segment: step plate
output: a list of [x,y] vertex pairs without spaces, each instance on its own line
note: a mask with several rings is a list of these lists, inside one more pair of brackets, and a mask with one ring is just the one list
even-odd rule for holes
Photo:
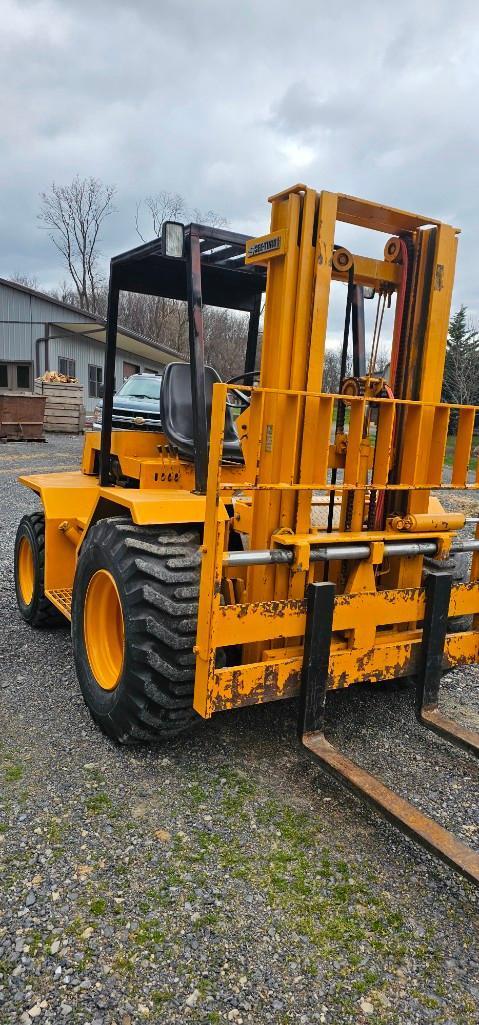
[[56,590],[45,591],[46,596],[55,607],[71,622],[72,589],[56,589]]

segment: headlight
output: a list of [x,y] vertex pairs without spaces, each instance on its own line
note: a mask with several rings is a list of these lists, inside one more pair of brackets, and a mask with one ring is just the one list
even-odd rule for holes
[[97,423],[101,422],[102,418],[102,407],[98,405],[97,405],[94,410],[93,415],[93,423]]

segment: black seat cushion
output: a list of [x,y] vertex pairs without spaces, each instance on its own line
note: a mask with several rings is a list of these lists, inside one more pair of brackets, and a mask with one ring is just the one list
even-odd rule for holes
[[[189,460],[194,460],[195,442],[194,436],[190,364],[173,362],[167,365],[163,373],[160,402],[162,428],[169,442],[178,449],[180,455]],[[230,408],[226,407],[224,442],[223,447],[223,461],[243,462],[241,447]],[[205,366],[205,394],[208,437],[210,431],[213,389],[213,385],[222,381],[214,367]]]

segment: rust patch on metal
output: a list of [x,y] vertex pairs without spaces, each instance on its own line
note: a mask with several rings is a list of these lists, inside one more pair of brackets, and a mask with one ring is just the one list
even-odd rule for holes
[[300,673],[295,670],[291,671],[280,690],[278,684],[278,668],[272,665],[265,668],[263,680],[259,685],[248,692],[243,692],[242,683],[243,676],[241,668],[233,671],[230,687],[227,694],[216,694],[211,706],[213,712],[217,712],[232,708],[249,706],[292,697],[298,693],[300,681]]
[[250,603],[242,605],[238,610],[238,619],[246,617],[252,612],[259,610],[267,617],[274,619],[283,618],[288,611],[306,612],[306,602],[302,600],[281,601],[273,600],[268,602]]

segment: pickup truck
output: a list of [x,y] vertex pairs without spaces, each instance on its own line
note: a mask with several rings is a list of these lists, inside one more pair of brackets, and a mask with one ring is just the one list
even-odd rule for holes
[[[132,374],[114,396],[113,403],[112,429],[149,431],[161,429],[160,406],[160,396],[162,376],[148,373]],[[102,420],[102,400],[94,409],[92,428],[96,430],[101,430]]]

